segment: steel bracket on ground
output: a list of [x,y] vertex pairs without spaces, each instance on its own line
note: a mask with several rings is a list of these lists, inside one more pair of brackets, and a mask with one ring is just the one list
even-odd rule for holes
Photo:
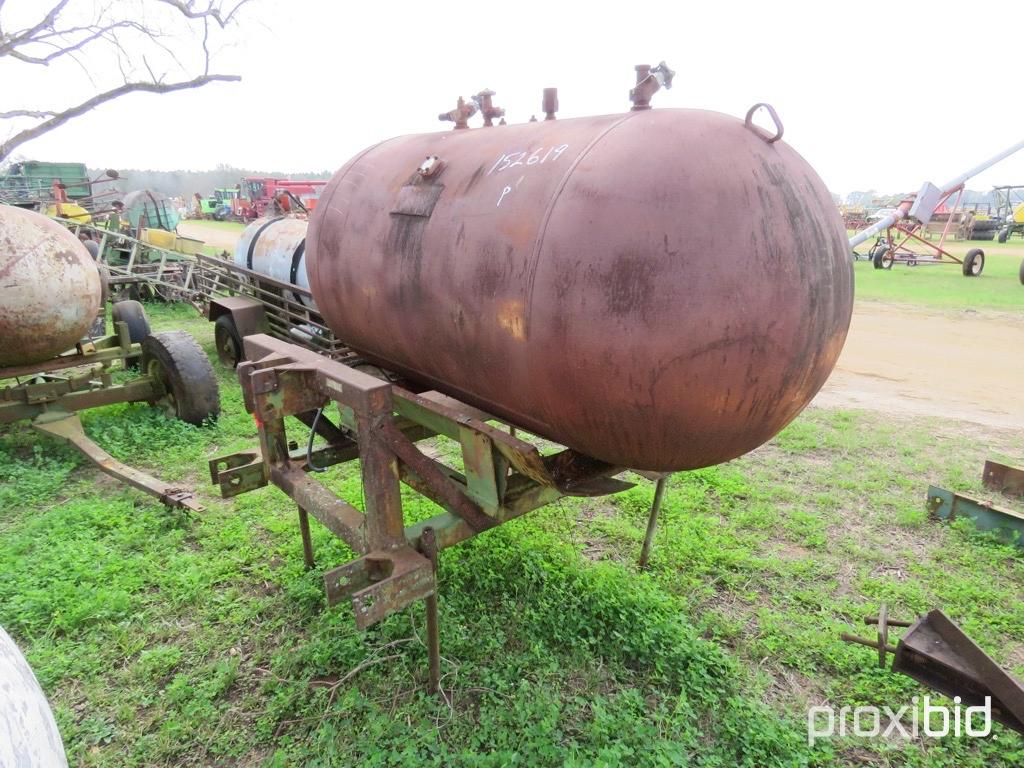
[[[887,608],[883,603],[878,617],[865,617],[865,623],[878,625],[878,639],[874,641],[845,633],[840,636],[844,641],[878,649],[880,668],[885,668],[886,654],[893,654],[892,671],[902,673],[951,698],[958,697],[964,707],[983,706],[989,698],[992,718],[1024,734],[1024,686],[1001,668],[948,617],[940,610],[934,609],[914,622],[889,620]],[[890,627],[908,628],[896,646],[891,645],[889,631]]]
[[1008,508],[993,503],[943,489],[936,486],[929,486],[927,504],[930,515],[936,519],[952,521],[961,516],[972,518],[979,530],[994,532],[1004,540],[1024,549],[1024,515]]

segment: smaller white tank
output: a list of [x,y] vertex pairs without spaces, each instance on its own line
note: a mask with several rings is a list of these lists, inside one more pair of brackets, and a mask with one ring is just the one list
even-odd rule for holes
[[[305,243],[308,221],[282,216],[270,218],[257,219],[244,230],[235,248],[234,260],[236,264],[279,281],[298,286],[309,292],[309,282],[306,270]],[[316,304],[308,295],[288,293],[287,297],[317,312]]]

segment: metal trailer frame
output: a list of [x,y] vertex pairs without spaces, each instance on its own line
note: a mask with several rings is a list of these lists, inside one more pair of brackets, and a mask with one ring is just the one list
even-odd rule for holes
[[[306,568],[316,565],[308,519],[312,515],[359,554],[352,562],[328,570],[323,576],[329,606],[348,600],[354,609],[356,626],[362,630],[422,599],[426,604],[430,692],[440,690],[440,663],[436,570],[438,552],[565,496],[601,496],[628,489],[635,484],[613,477],[625,470],[567,449],[543,456],[537,446],[489,423],[494,417],[433,391],[415,392],[399,384],[378,378],[294,344],[257,333],[244,339],[248,360],[237,367],[246,407],[255,417],[261,447],[210,460],[211,481],[229,498],[273,483],[296,502]],[[315,474],[330,466],[359,459],[365,513],[321,484]],[[400,488],[402,483],[446,510],[426,521],[405,525]],[[416,442],[440,435],[460,445],[462,467],[452,467],[418,449]],[[642,557],[646,564],[667,475],[659,475]],[[311,428],[304,449],[288,439],[286,417],[294,417]],[[336,424],[325,413],[332,404],[338,411]],[[313,448],[315,434],[327,442],[323,447]]]
[[[241,338],[256,333],[265,333],[280,339],[296,343],[331,359],[341,360],[355,357],[350,349],[332,333],[318,313],[310,309],[313,299],[311,292],[299,286],[274,279],[219,257],[202,254],[185,254],[152,245],[132,236],[64,219],[57,219],[76,234],[86,230],[99,238],[100,261],[107,267],[112,290],[127,286],[148,285],[156,297],[168,301],[187,301],[212,322],[225,315],[230,317],[234,330],[237,353],[241,353]],[[224,364],[234,368],[234,362],[228,360],[225,350],[218,343],[218,355]],[[126,255],[113,261],[110,254],[115,251]]]
[[229,316],[234,329],[234,350],[229,352],[218,342],[218,354],[223,364],[233,368],[241,359],[243,350],[241,344],[243,338],[256,333],[262,333],[297,344],[333,360],[353,359],[355,355],[327,326],[320,315],[309,306],[313,301],[311,292],[294,284],[283,282],[220,258],[201,255],[196,257],[196,268],[191,277],[190,286],[197,296],[196,308],[213,323],[223,316]]
[[127,322],[115,322],[115,334],[101,339],[80,341],[74,350],[38,364],[0,368],[0,381],[14,379],[14,384],[0,388],[0,425],[29,419],[34,429],[65,441],[77,449],[102,471],[158,499],[165,505],[200,512],[204,509],[190,489],[158,480],[115,459],[86,435],[77,411],[111,404],[129,402],[155,402],[168,393],[159,377],[143,373],[124,383],[113,383],[111,365],[142,355],[141,344],[131,342]]

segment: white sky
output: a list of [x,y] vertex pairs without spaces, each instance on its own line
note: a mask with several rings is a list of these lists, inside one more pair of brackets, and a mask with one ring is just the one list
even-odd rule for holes
[[[1024,101],[1022,97],[1024,10],[1019,2],[992,0],[983,4],[917,0],[887,3],[813,2],[533,2],[331,2],[327,0],[259,0],[248,8],[236,44],[219,52],[214,70],[242,75],[244,81],[166,95],[133,94],[19,149],[25,157],[83,161],[96,168],[206,169],[222,163],[264,170],[335,169],[363,147],[392,135],[448,129],[435,116],[484,87],[497,91],[495,103],[506,108],[510,122],[522,122],[539,111],[542,87],[558,86],[561,118],[627,110],[634,64],[666,61],[678,73],[672,90],[657,94],[654,107],[708,108],[740,117],[756,101],[773,103],[786,127],[786,140],[809,160],[835,193],[871,188],[888,193],[916,189],[924,179],[940,183],[1024,138]],[[0,109],[61,106],[78,101],[90,86],[74,65],[28,76],[30,69],[11,61],[0,65]],[[974,189],[1024,181],[1024,151],[968,183]],[[41,0],[9,0],[5,13],[16,3],[38,9]]]

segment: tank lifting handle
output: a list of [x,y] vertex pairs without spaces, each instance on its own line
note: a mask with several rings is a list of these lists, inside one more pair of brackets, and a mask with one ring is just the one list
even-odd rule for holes
[[[757,103],[750,108],[746,114],[745,121],[745,126],[759,135],[769,144],[773,143],[781,139],[784,133],[784,127],[775,109],[769,103]],[[762,107],[767,110],[775,125],[776,133],[772,136],[751,121],[756,111]]]

